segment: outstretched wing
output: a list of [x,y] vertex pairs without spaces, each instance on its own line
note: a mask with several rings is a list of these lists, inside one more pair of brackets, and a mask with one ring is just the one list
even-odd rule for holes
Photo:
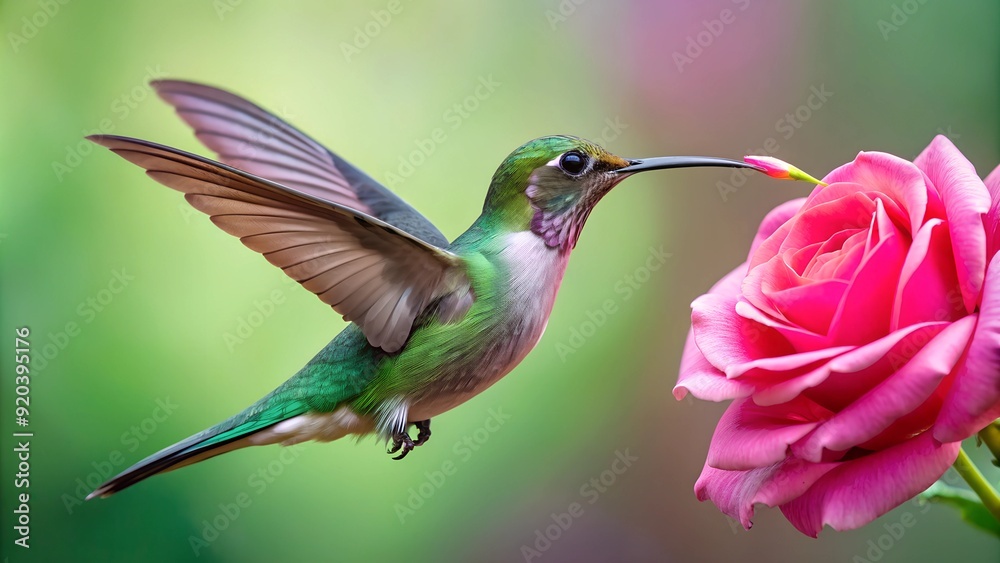
[[410,334],[415,318],[433,304],[439,317],[446,322],[463,316],[472,302],[471,291],[463,260],[448,251],[425,242],[374,217],[187,152],[141,140],[115,136],[96,135],[88,138],[147,170],[148,175],[164,185],[185,193],[185,198],[195,208],[211,216],[213,222],[257,252],[361,328],[371,344],[391,353],[399,350]]
[[218,155],[221,162],[318,198],[363,212],[393,225],[435,246],[446,247],[449,241],[432,223],[388,189],[277,116],[242,98],[226,91],[202,84],[176,80],[158,80],[150,83],[160,96],[175,108],[179,116],[194,129],[196,137]]

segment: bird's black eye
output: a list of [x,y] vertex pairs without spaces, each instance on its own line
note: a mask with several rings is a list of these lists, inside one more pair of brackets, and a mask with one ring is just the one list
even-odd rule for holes
[[583,172],[587,163],[586,157],[579,152],[574,150],[563,154],[559,161],[560,168],[570,175],[575,176]]

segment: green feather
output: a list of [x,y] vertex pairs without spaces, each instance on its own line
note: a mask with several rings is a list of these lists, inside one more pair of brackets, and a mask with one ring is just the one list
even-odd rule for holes
[[330,412],[345,401],[357,396],[377,373],[377,365],[386,356],[383,352],[368,345],[366,338],[357,325],[350,325],[336,337],[294,376],[257,402],[233,417],[150,456],[135,464],[104,484],[89,496],[108,496],[152,475],[181,467],[231,450],[234,442],[288,419],[311,411]]

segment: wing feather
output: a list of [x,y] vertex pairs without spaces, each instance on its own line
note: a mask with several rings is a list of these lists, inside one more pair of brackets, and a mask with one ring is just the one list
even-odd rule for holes
[[209,215],[214,224],[263,256],[350,321],[358,324],[371,344],[389,352],[398,351],[409,336],[416,318],[426,312],[429,306],[450,295],[472,294],[463,259],[363,212],[217,162],[162,145],[136,139],[101,135],[88,138],[147,170],[150,177],[185,194],[186,200],[195,208]]
[[161,98],[173,106],[180,117],[193,128],[197,138],[218,155],[221,162],[320,199],[357,210],[395,226],[430,244],[444,248],[449,241],[425,218],[387,188],[282,119],[251,102],[224,90],[201,84],[177,80],[158,80],[151,83]]

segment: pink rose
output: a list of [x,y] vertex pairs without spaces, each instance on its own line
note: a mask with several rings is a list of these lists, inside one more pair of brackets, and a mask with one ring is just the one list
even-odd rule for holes
[[700,500],[711,499],[720,509],[749,528],[755,502],[780,507],[787,519],[802,533],[815,537],[825,524],[839,530],[861,527],[929,487],[955,462],[961,442],[1000,416],[1000,173],[1000,166],[984,181],[949,139],[939,135],[912,163],[889,154],[868,151],[830,173],[809,197],[778,206],[763,220],[746,261],[693,303],[692,324],[674,393],[679,400],[689,391],[698,398],[716,401],[734,399],[716,428],[695,492]]

